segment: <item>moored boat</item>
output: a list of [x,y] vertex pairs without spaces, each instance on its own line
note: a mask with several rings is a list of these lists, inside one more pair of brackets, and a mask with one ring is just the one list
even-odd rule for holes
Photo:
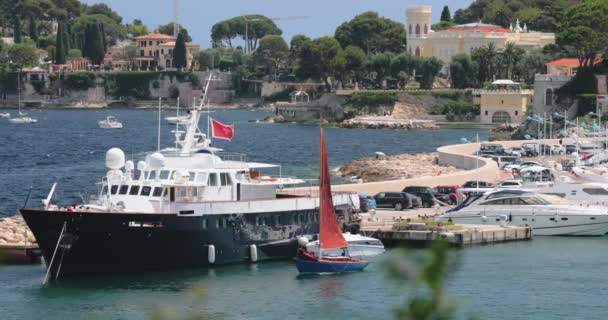
[[[107,173],[102,177],[97,199],[81,204],[60,207],[51,203],[54,187],[41,208],[20,209],[21,213],[37,240],[51,275],[58,277],[82,274],[112,273],[153,269],[161,270],[293,258],[297,251],[299,237],[306,236],[311,237],[319,232],[318,215],[320,201],[317,193],[311,190],[286,191],[283,187],[305,183],[303,180],[282,176],[280,166],[266,163],[247,162],[242,154],[226,153],[219,149],[211,147],[211,139],[198,128],[202,104],[192,110],[190,120],[175,132],[176,148],[165,149],[150,153],[136,165],[131,161],[125,161],[124,153],[120,149],[112,148],[106,154]],[[346,207],[356,204],[356,193],[333,193],[335,206]],[[267,171],[279,171],[279,176],[273,176]]]
[[119,121],[113,116],[108,116],[106,119],[98,121],[98,126],[103,129],[118,129],[123,128],[123,124]]
[[[330,183],[330,173],[327,153],[327,149],[322,128],[320,134],[320,178],[319,195],[320,199],[319,222],[319,247],[316,255],[308,251],[304,248],[299,249],[296,258],[296,267],[300,273],[335,273],[355,271],[361,271],[368,265],[368,261],[350,256],[348,249],[348,243],[344,237],[340,226],[336,217]],[[343,250],[340,255],[330,254],[329,250],[335,250],[337,249]]]

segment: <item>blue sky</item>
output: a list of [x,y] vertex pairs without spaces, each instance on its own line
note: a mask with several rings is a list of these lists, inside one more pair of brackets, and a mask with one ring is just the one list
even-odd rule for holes
[[[211,45],[210,32],[212,25],[218,21],[242,14],[261,14],[272,17],[307,16],[308,19],[275,21],[282,30],[284,38],[288,41],[295,34],[302,33],[314,38],[325,35],[333,35],[337,26],[362,12],[371,10],[376,11],[381,15],[400,22],[405,23],[405,9],[407,5],[425,4],[433,6],[433,22],[438,21],[443,6],[447,4],[452,14],[458,9],[468,6],[473,0],[429,0],[418,2],[399,0],[310,0],[301,1],[281,0],[221,0],[217,1],[197,0],[180,0],[180,21],[189,31],[195,42],[206,48]],[[140,18],[152,31],[160,24],[167,23],[173,19],[173,0],[83,0],[90,4],[100,2],[106,3],[121,15],[125,21],[131,21],[135,18]]]

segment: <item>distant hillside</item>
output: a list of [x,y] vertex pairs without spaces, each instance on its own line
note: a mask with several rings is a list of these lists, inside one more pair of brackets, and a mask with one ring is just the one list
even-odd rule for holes
[[522,26],[525,22],[530,30],[549,32],[557,32],[561,21],[566,9],[581,1],[573,0],[513,0],[509,1],[501,0],[476,0],[467,9],[460,9],[456,11],[453,18],[454,22],[459,24],[482,20],[485,23],[489,23],[507,27],[512,23],[519,19]]

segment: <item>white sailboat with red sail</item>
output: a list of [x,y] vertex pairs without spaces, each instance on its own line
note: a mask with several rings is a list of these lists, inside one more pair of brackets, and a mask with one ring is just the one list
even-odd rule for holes
[[[320,194],[319,245],[318,256],[301,248],[296,257],[296,265],[299,272],[304,273],[333,273],[355,271],[359,271],[364,269],[368,265],[368,261],[350,257],[348,250],[348,243],[343,236],[342,231],[336,217],[331,190],[330,179],[330,173],[327,153],[327,149],[322,127],[320,133]],[[335,250],[336,249],[343,249],[343,255],[338,256],[332,255],[323,255],[323,251]]]

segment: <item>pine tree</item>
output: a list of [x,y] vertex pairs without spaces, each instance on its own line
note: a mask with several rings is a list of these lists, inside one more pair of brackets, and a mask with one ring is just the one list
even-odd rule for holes
[[38,39],[38,29],[36,21],[33,16],[30,16],[29,19],[29,32],[28,32],[31,39],[36,42]]
[[64,35],[63,29],[63,25],[61,22],[58,26],[57,34],[56,34],[55,55],[55,63],[58,64],[65,64],[65,56],[66,58],[64,47],[63,49],[64,43],[63,37]]
[[186,46],[184,37],[182,33],[179,33],[173,51],[173,67],[178,68],[185,68],[187,65],[187,59]]
[[451,14],[449,9],[447,5],[445,6],[444,6],[442,11],[440,21],[444,21],[448,22],[452,20],[451,18]]
[[22,42],[21,25],[21,21],[18,15],[16,15],[13,20],[13,29],[14,43],[16,43],[17,44]]
[[103,45],[103,49],[104,53],[107,52],[107,48],[106,35],[105,31],[104,26],[103,24],[99,24],[99,29],[101,36],[100,34],[102,41]]
[[64,56],[68,57],[67,56],[67,54],[71,48],[69,37],[70,37],[67,23],[64,23],[63,26],[62,31],[63,35],[62,36],[63,46]]
[[86,24],[85,27],[81,36],[82,38],[82,45],[81,49],[83,57],[90,57],[91,47],[89,40],[90,38],[90,30],[91,24]]
[[84,45],[85,51],[83,51],[83,55],[90,59],[94,64],[99,65],[103,60],[105,53],[103,41],[103,35],[99,24],[89,24],[85,29],[85,34]]

